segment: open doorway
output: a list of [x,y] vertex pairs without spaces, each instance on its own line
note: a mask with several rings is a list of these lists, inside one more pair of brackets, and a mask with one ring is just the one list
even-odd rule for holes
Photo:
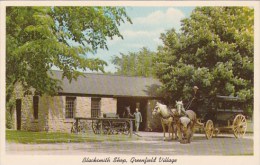
[[127,97],[123,98],[117,98],[117,115],[118,113],[120,117],[123,117],[123,112],[124,114],[125,107],[130,106],[131,115],[132,114],[134,113],[136,108],[138,107],[140,112],[142,115],[142,122],[139,129],[140,131],[144,131],[146,126],[147,118],[147,106],[148,100],[146,99],[140,98],[136,98]]
[[21,99],[17,99],[16,102],[16,114],[17,126],[17,130],[21,130]]

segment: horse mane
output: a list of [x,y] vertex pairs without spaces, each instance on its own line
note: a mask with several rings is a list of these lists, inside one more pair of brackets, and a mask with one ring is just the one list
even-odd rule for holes
[[157,105],[160,109],[164,110],[163,109],[167,111],[167,114],[168,112],[170,116],[172,116],[178,111],[175,109],[171,109],[168,107],[166,107],[168,106],[161,103],[157,102],[156,107]]
[[157,105],[161,107],[167,108],[167,106],[161,103],[157,102]]

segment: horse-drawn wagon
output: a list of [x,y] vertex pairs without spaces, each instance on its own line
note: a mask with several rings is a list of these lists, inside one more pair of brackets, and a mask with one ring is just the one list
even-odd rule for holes
[[103,117],[94,117],[90,118],[76,117],[75,120],[76,120],[73,124],[72,129],[71,127],[71,132],[77,133],[81,132],[85,132],[85,130],[89,128],[88,123],[91,123],[92,131],[93,129],[94,134],[123,134],[128,135],[129,133],[131,137],[133,130],[133,120],[135,119],[125,118],[119,118],[119,116],[117,114],[113,113],[105,113],[104,112]]
[[201,121],[206,124],[204,128],[207,139],[211,139],[214,133],[216,137],[221,131],[232,131],[235,137],[238,138],[242,138],[246,131],[247,125],[246,116],[245,118],[243,107],[243,102],[240,98],[231,96],[216,96],[216,98],[212,100],[205,104],[204,102],[204,106],[199,108],[200,114],[202,116]]
[[[244,114],[243,107],[243,100],[237,97],[227,96],[216,96],[216,98],[208,103],[203,103],[198,109],[197,114],[191,110],[187,110],[183,105],[182,101],[176,101],[176,109],[171,109],[167,108],[167,106],[157,102],[153,112],[154,115],[159,114],[162,120],[162,125],[164,129],[164,124],[166,119],[170,129],[171,128],[171,124],[177,124],[178,134],[180,140],[187,139],[189,144],[191,138],[193,134],[193,130],[194,126],[204,130],[207,139],[211,139],[214,133],[216,135],[221,131],[228,130],[232,130],[236,138],[242,138],[246,131],[247,125],[246,118]],[[165,128],[164,131],[164,140],[165,138]],[[174,119],[178,121],[174,123]],[[191,103],[193,99],[191,99],[190,105]],[[180,115],[183,113],[185,115]]]

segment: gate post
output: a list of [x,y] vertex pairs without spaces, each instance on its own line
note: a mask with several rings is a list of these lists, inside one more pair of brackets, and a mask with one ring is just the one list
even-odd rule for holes
[[75,130],[78,135],[79,131],[79,129],[78,131],[79,125],[79,120],[80,119],[76,118],[76,126]]
[[130,118],[130,137],[132,137],[133,133],[133,122]]
[[100,120],[101,121],[100,132],[101,130],[100,134],[103,135],[103,122],[104,121]]

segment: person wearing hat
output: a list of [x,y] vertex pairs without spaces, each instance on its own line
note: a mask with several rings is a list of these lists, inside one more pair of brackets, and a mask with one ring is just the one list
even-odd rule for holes
[[140,113],[138,108],[136,108],[136,112],[133,114],[135,118],[135,122],[136,132],[140,131],[139,130],[140,123],[142,122],[142,117],[141,113]]
[[193,87],[194,93],[194,98],[192,99],[196,99],[198,94],[197,95],[197,91],[200,89],[196,86]]
[[190,106],[195,113],[197,114],[198,112],[198,108],[199,104],[200,104],[202,103],[198,103],[201,101],[199,89],[197,86],[195,86],[193,87],[194,93],[194,94],[191,105]]

